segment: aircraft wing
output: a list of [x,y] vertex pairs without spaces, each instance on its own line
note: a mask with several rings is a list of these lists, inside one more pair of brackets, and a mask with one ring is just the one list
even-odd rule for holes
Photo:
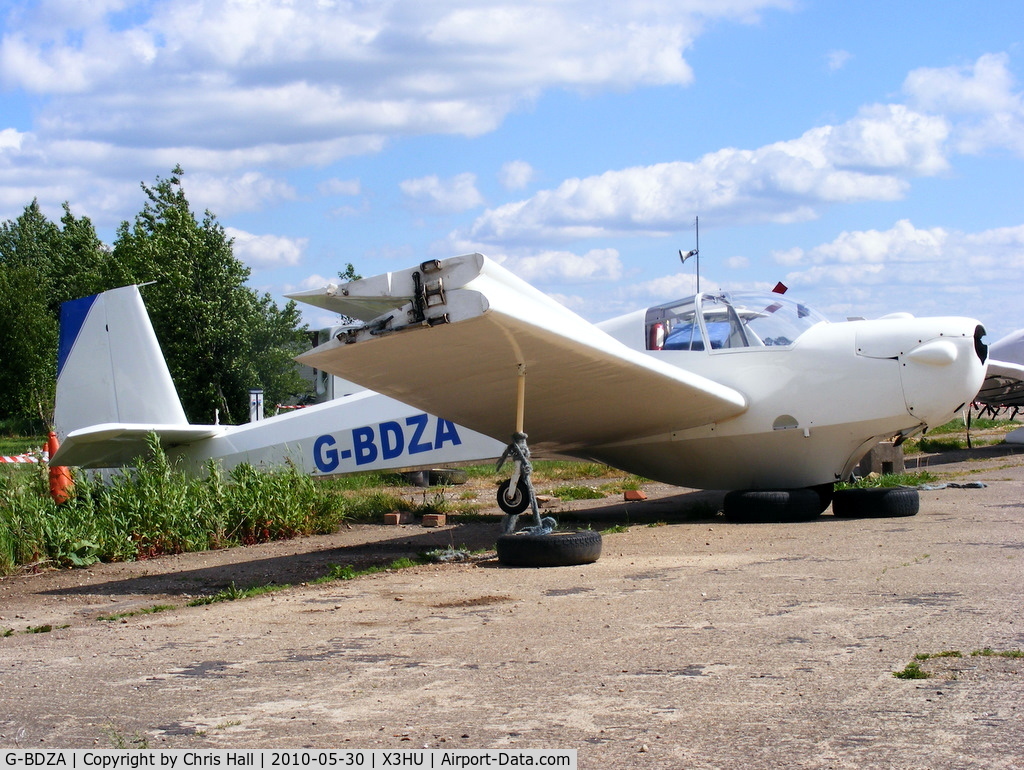
[[50,461],[51,465],[75,466],[89,468],[131,466],[138,458],[148,453],[147,436],[155,432],[164,448],[187,444],[218,435],[225,430],[225,426],[177,424],[150,424],[106,423],[73,431],[68,434]]
[[348,379],[502,441],[508,441],[516,428],[517,382],[520,365],[525,365],[525,428],[532,447],[549,451],[566,451],[658,435],[717,422],[746,410],[746,397],[734,389],[633,350],[480,254],[471,254],[367,279],[289,297],[323,307],[340,294],[348,300],[364,297],[380,300],[382,292],[405,301],[363,325],[298,357],[301,362]]
[[975,400],[986,405],[996,407],[1003,407],[1024,406],[1024,365],[1011,362],[989,359],[987,373],[981,389]]

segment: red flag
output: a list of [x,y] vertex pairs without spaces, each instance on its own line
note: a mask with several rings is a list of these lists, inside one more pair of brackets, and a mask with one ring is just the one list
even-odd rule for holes
[[772,293],[785,294],[788,289],[789,288],[780,281],[776,285],[772,290]]

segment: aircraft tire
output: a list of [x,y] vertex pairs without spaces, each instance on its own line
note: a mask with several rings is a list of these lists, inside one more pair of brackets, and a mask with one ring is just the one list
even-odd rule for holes
[[806,488],[785,490],[735,490],[727,493],[724,500],[724,513],[727,520],[736,523],[778,523],[810,521],[821,515],[823,508],[822,497],[816,489]]
[[527,567],[549,567],[581,565],[596,562],[600,556],[602,548],[602,539],[600,533],[592,530],[570,530],[551,532],[547,534],[535,534],[523,531],[517,533],[499,536],[496,546],[499,563],[506,566]]
[[499,485],[497,495],[497,502],[499,507],[505,514],[512,515],[517,515],[523,513],[526,509],[530,507],[530,499],[529,492],[525,485],[521,477],[516,487],[516,493],[511,499],[507,498],[506,494],[511,485],[511,479],[507,479]]
[[832,504],[833,515],[842,518],[873,518],[908,517],[918,514],[920,503],[918,490],[909,488],[895,487],[897,488],[869,488],[840,490],[835,492]]

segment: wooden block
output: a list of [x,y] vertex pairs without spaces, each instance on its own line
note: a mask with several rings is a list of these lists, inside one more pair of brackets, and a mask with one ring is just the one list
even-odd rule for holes
[[627,501],[642,501],[648,499],[646,494],[641,490],[624,490],[624,499]]
[[385,525],[396,525],[409,524],[414,520],[411,512],[393,512],[384,514],[384,521]]
[[440,527],[446,524],[446,514],[424,514],[421,522],[423,527]]

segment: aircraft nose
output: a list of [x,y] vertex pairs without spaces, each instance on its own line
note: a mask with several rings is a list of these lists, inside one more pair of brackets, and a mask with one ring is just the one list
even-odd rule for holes
[[971,319],[945,318],[941,319],[919,319],[924,322],[933,321],[932,328],[918,329],[913,341],[919,343],[899,355],[901,378],[907,409],[925,424],[935,426],[952,418],[964,405],[972,400],[980,388],[986,372],[987,347],[982,340],[985,333],[984,327]]

